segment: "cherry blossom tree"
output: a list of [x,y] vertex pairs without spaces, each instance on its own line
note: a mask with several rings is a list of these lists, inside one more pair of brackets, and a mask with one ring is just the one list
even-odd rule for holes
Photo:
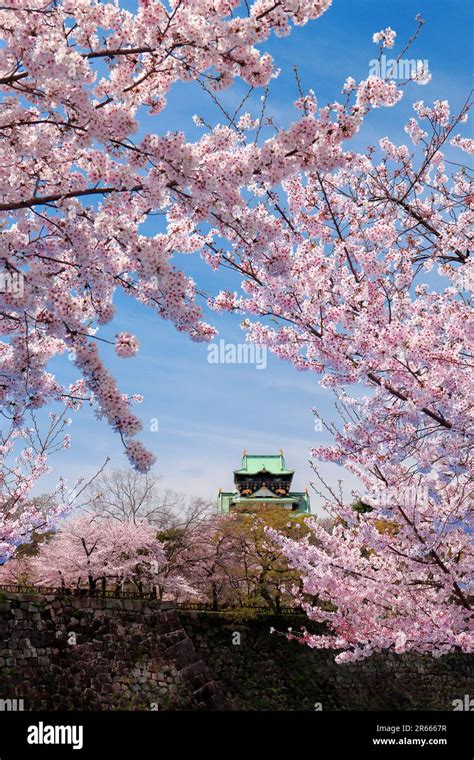
[[[254,47],[272,33],[287,34],[292,23],[301,24],[324,13],[331,0],[310,0],[282,5],[279,1],[258,0],[248,7],[248,14],[228,17],[234,3],[210,5],[177,0],[168,10],[159,2],[142,0],[136,13],[93,0],[63,0],[51,4],[36,0],[15,0],[0,9],[0,29],[5,43],[0,83],[3,94],[0,214],[4,231],[1,252],[5,276],[22,286],[2,289],[2,369],[0,392],[6,413],[18,430],[24,424],[24,411],[77,395],[46,369],[51,357],[68,352],[80,373],[79,399],[87,399],[121,436],[130,462],[141,471],[149,470],[154,458],[135,437],[142,427],[128,399],[101,361],[98,343],[113,343],[119,356],[128,358],[138,351],[138,340],[129,332],[121,332],[113,339],[102,331],[115,315],[114,296],[118,289],[148,306],[196,341],[212,339],[215,329],[204,322],[195,300],[196,284],[175,267],[175,254],[200,252],[214,268],[227,259],[219,247],[220,238],[232,247],[245,244],[258,260],[279,233],[281,212],[274,198],[269,197],[270,209],[261,201],[276,184],[304,166],[327,170],[343,162],[342,141],[355,133],[369,108],[396,103],[402,93],[392,83],[373,76],[359,85],[357,104],[334,104],[317,112],[309,104],[293,126],[262,142],[247,133],[249,129],[262,130],[265,110],[257,121],[237,112],[228,125],[218,125],[192,145],[181,131],[160,136],[150,131],[142,140],[133,140],[141,110],[155,117],[165,108],[167,93],[176,81],[198,80],[211,97],[239,75],[251,88],[265,86],[276,73],[271,57]],[[166,231],[149,237],[140,230],[150,214],[165,215]],[[257,200],[249,205],[249,191]]]
[[300,573],[291,569],[289,562],[279,543],[268,535],[267,528],[271,527],[284,536],[297,535],[301,537],[309,533],[302,516],[289,517],[286,511],[277,509],[264,509],[255,514],[212,515],[199,522],[172,528],[159,534],[167,559],[165,574],[173,573],[185,578],[199,600],[210,605],[216,610],[225,607],[242,608],[263,605],[278,613],[283,606],[293,605],[292,586],[299,581]]
[[[173,82],[197,79],[212,97],[238,75],[251,87],[265,87],[275,73],[271,58],[255,48],[273,32],[286,35],[290,26],[322,15],[331,0],[277,2],[256,0],[245,15],[231,16],[232,3],[174,2],[168,11],[161,3],[142,0],[136,13],[90,0],[8,0],[0,11],[0,30],[5,41],[0,79],[4,99],[0,125],[0,207],[3,229],[1,253],[5,274],[23,285],[0,292],[2,332],[0,394],[14,436],[25,427],[25,413],[53,402],[86,398],[120,435],[131,463],[145,473],[154,459],[136,438],[142,424],[101,360],[98,342],[113,342],[118,355],[127,359],[139,349],[134,334],[121,331],[113,340],[103,331],[114,316],[114,295],[118,289],[150,307],[196,341],[214,336],[196,304],[197,285],[174,266],[176,253],[199,253],[216,270],[229,267],[243,277],[242,293],[225,291],[209,301],[212,308],[242,312],[249,340],[265,345],[300,369],[321,374],[323,387],[338,389],[343,429],[331,428],[335,446],[315,448],[314,457],[339,463],[356,473],[369,493],[363,497],[373,510],[357,514],[333,494],[330,507],[339,524],[331,534],[317,535],[322,546],[281,538],[290,559],[305,572],[308,593],[319,592],[338,609],[324,615],[338,636],[334,639],[308,639],[310,643],[343,649],[342,658],[360,657],[385,648],[443,652],[472,646],[466,630],[471,608],[470,559],[472,401],[468,396],[472,326],[466,291],[472,278],[469,231],[473,193],[468,170],[446,156],[446,148],[471,154],[474,143],[462,133],[469,105],[452,117],[447,101],[415,102],[415,114],[405,127],[410,146],[394,144],[387,136],[365,154],[343,149],[372,108],[396,106],[407,83],[373,75],[358,83],[349,76],[344,83],[342,101],[320,106],[313,92],[301,92],[296,104],[301,116],[289,127],[263,141],[265,94],[261,114],[229,114],[228,125],[216,125],[191,145],[182,132],[133,139],[141,108],[153,116],[162,111]],[[81,387],[72,392],[46,369],[51,357],[69,352],[79,370]],[[166,231],[148,238],[140,227],[157,210],[165,215]],[[381,51],[395,47],[396,34],[390,27],[373,35]],[[369,387],[367,397],[356,399],[345,388],[358,382]],[[417,30],[394,60],[398,63],[424,23],[419,17]],[[411,77],[422,85],[429,77],[423,69]]]
[[217,515],[201,515],[199,519],[195,519],[172,525],[157,534],[162,542],[167,562],[163,570],[164,582],[170,576],[179,576],[187,581],[189,590],[177,595],[178,599],[193,599],[211,603],[216,611],[225,599],[231,574],[230,567],[235,564],[235,555],[233,542],[228,526],[230,517]]
[[[88,588],[92,592],[102,589],[120,589],[124,583],[132,583],[140,590],[150,590],[162,580],[160,575],[166,561],[162,545],[156,538],[156,531],[145,523],[119,522],[110,518],[100,519],[87,515],[66,520],[51,540],[41,546],[39,554],[30,562],[36,585]],[[166,589],[174,589],[179,580],[171,576]]]
[[[0,432],[1,467],[0,472],[0,567],[15,553],[17,548],[29,543],[34,532],[46,532],[74,508],[83,507],[92,500],[85,494],[93,482],[102,472],[108,460],[88,480],[78,477],[72,487],[61,477],[54,492],[43,497],[29,497],[31,489],[43,475],[51,470],[47,463],[48,456],[70,446],[68,428],[72,421],[68,414],[77,410],[82,402],[68,398],[61,411],[49,413],[48,426],[41,426],[33,409],[27,410],[22,420],[23,427],[17,428],[18,420],[10,420],[6,432]],[[6,412],[3,417],[9,418]]]
[[6,563],[0,565],[0,585],[30,586],[34,584],[35,576],[32,567],[32,562],[30,557],[17,556],[11,559]]
[[[258,148],[241,144],[241,131],[219,127],[193,145],[186,142],[184,133],[148,134],[141,140],[133,140],[141,112],[156,118],[166,106],[166,97],[175,82],[197,80],[208,90],[221,90],[239,76],[252,88],[267,84],[275,72],[271,56],[256,49],[272,33],[287,35],[292,24],[301,25],[325,12],[332,0],[309,0],[285,3],[261,0],[246,6],[248,13],[232,16],[239,3],[174,0],[168,7],[155,0],[140,0],[136,13],[120,8],[116,3],[91,0],[7,0],[0,9],[0,36],[2,40],[0,142],[0,301],[1,355],[0,396],[6,429],[0,440],[1,471],[17,479],[15,500],[22,518],[4,503],[0,525],[0,561],[4,561],[37,523],[36,514],[23,508],[27,494],[46,469],[47,447],[33,454],[28,423],[30,412],[58,401],[80,406],[86,400],[120,435],[131,464],[145,473],[154,458],[135,437],[142,425],[130,405],[140,397],[126,397],[102,362],[98,342],[113,343],[120,358],[132,357],[139,348],[133,333],[101,334],[115,314],[114,297],[117,289],[149,307],[197,341],[213,337],[214,329],[203,321],[195,300],[196,284],[174,266],[173,254],[200,251],[214,232],[201,233],[198,225],[204,220],[219,223],[228,203],[243,203],[239,190],[263,171],[271,171],[271,147],[261,159]],[[81,377],[69,388],[47,369],[51,359],[68,352]],[[150,214],[158,212],[166,214],[166,232],[147,237],[140,228]],[[296,159],[293,140],[284,136],[273,142],[278,153],[287,143],[288,165]],[[300,139],[302,149],[309,136],[303,127]],[[17,459],[13,466],[6,464],[8,454]],[[50,513],[51,524],[61,515]]]
[[[472,393],[472,314],[468,292],[472,287],[471,233],[473,191],[468,168],[446,157],[446,147],[473,154],[474,142],[456,131],[467,121],[469,104],[452,116],[447,101],[438,101],[431,107],[418,100],[405,130],[412,146],[396,145],[386,136],[364,154],[346,151],[343,165],[335,171],[310,170],[285,179],[286,205],[281,202],[280,229],[269,250],[259,258],[240,245],[229,265],[244,273],[243,294],[224,292],[215,299],[215,307],[257,315],[243,321],[249,337],[300,368],[322,374],[321,385],[336,390],[343,428],[327,424],[335,445],[314,448],[314,458],[339,464],[356,474],[365,488],[364,500],[371,509],[358,514],[331,488],[327,506],[339,523],[331,535],[313,524],[315,544],[279,538],[290,560],[304,574],[304,590],[336,605],[333,611],[307,606],[309,617],[328,622],[336,636],[305,636],[308,644],[343,650],[337,659],[343,663],[384,649],[425,651],[438,655],[457,649],[472,651],[473,639],[468,627],[472,618]],[[370,392],[361,399],[348,392],[347,385],[365,384]],[[350,80],[343,89],[359,98],[361,90]],[[301,97],[302,108],[314,108],[314,99]]]
[[[126,11],[114,3],[91,0],[8,0],[0,10],[0,31],[4,43],[0,76],[2,95],[0,205],[2,235],[1,258],[5,277],[22,286],[1,288],[2,366],[0,393],[4,407],[16,430],[22,428],[24,413],[71,394],[46,368],[52,356],[69,352],[81,375],[81,380],[98,411],[121,436],[130,462],[144,472],[154,460],[135,437],[142,425],[101,360],[98,341],[113,342],[119,357],[132,357],[138,349],[136,337],[121,331],[112,341],[97,334],[99,327],[110,322],[114,314],[113,296],[117,288],[151,308],[196,340],[206,340],[214,334],[195,304],[195,283],[178,271],[171,261],[173,253],[199,251],[211,236],[199,234],[198,223],[204,219],[219,218],[219,206],[224,208],[231,197],[238,201],[240,188],[260,169],[253,164],[257,152],[240,147],[237,133],[220,127],[194,145],[186,143],[184,133],[147,134],[144,140],[133,142],[140,107],[156,117],[164,108],[168,91],[175,82],[203,79],[211,88],[222,89],[238,75],[252,87],[267,84],[274,71],[271,57],[254,47],[274,32],[287,35],[291,23],[302,24],[323,14],[332,0],[308,0],[284,4],[270,0],[255,0],[245,17],[228,15],[238,3],[177,0],[168,7],[155,0],[140,0],[137,12]],[[139,229],[149,214],[158,210],[167,214],[167,232],[147,238]],[[181,223],[181,209],[185,210],[186,223]]]

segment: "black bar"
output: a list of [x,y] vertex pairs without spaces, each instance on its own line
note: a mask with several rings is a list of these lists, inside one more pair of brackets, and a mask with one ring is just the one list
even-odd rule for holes
[[[470,712],[275,712],[42,712],[33,712],[0,713],[0,760],[18,760],[23,757],[92,758],[139,760],[179,756],[189,753],[193,758],[203,754],[224,758],[238,753],[243,759],[262,752],[264,758],[281,758],[291,750],[291,758],[371,757],[416,758],[449,758],[453,760],[472,760],[473,717]],[[79,747],[75,750],[71,744],[32,744],[27,741],[28,735],[32,739],[69,739]],[[76,727],[76,734],[71,728],[56,734],[49,726]],[[78,746],[80,742],[79,727],[82,727],[82,749]]]

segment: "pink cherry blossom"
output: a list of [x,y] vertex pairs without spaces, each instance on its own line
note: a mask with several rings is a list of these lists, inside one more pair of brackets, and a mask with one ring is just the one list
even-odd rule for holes
[[129,333],[122,332],[116,336],[116,341],[115,348],[116,352],[120,357],[125,358],[134,356],[137,352],[139,348],[138,340],[134,336]]
[[389,27],[379,32],[373,34],[373,42],[380,45],[385,48],[393,48],[395,43],[396,32]]
[[120,588],[126,583],[133,583],[140,590],[150,590],[165,583],[166,590],[173,590],[179,579],[171,575],[164,579],[166,560],[162,545],[156,538],[156,530],[146,523],[136,524],[88,515],[66,520],[51,540],[41,545],[39,554],[30,563],[29,570],[35,584],[47,586],[88,587],[93,591],[100,586],[105,589]]

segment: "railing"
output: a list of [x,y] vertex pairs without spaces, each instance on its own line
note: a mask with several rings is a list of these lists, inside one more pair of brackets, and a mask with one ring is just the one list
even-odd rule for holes
[[301,608],[297,607],[283,607],[277,612],[269,606],[261,605],[218,605],[217,608],[213,605],[208,603],[190,602],[179,602],[175,604],[177,609],[188,610],[192,611],[227,612],[252,611],[268,615],[277,615],[282,614],[287,615],[302,614]]
[[157,600],[157,596],[155,592],[125,591],[121,590],[99,589],[92,590],[88,588],[49,587],[41,586],[32,586],[9,584],[4,585],[0,585],[0,592],[21,593],[51,595],[81,597],[106,598],[141,599]]
[[[129,599],[158,600],[156,593],[152,591],[148,592],[116,590],[111,590],[80,588],[33,586],[10,584],[1,584],[0,592],[33,594],[80,597]],[[174,602],[176,608],[182,610],[212,612],[242,612],[251,611],[260,614],[272,615],[279,614],[287,615],[302,614],[301,607],[283,607],[277,612],[269,606],[263,605],[229,605],[221,604],[216,608],[213,604],[202,602],[189,602]]]

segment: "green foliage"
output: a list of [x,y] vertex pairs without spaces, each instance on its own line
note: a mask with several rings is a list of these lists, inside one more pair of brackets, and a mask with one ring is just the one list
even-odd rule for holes
[[41,544],[49,542],[55,534],[55,531],[51,530],[41,533],[34,531],[29,542],[21,545],[18,547],[15,553],[15,559],[21,559],[29,557],[33,557],[37,555],[41,547]]
[[351,508],[356,512],[360,514],[371,512],[373,511],[373,507],[372,507],[364,502],[360,499],[359,499],[351,505]]
[[[276,614],[284,607],[293,605],[294,601],[290,592],[292,587],[301,585],[300,573],[291,568],[280,547],[268,532],[269,527],[286,536],[303,537],[309,533],[304,515],[294,515],[278,508],[269,508],[254,514],[233,514],[223,520],[215,540],[220,546],[224,538],[228,549],[221,562],[221,570],[224,580],[220,594],[219,602],[239,607],[264,606]],[[253,614],[251,609],[233,613],[243,619]]]

